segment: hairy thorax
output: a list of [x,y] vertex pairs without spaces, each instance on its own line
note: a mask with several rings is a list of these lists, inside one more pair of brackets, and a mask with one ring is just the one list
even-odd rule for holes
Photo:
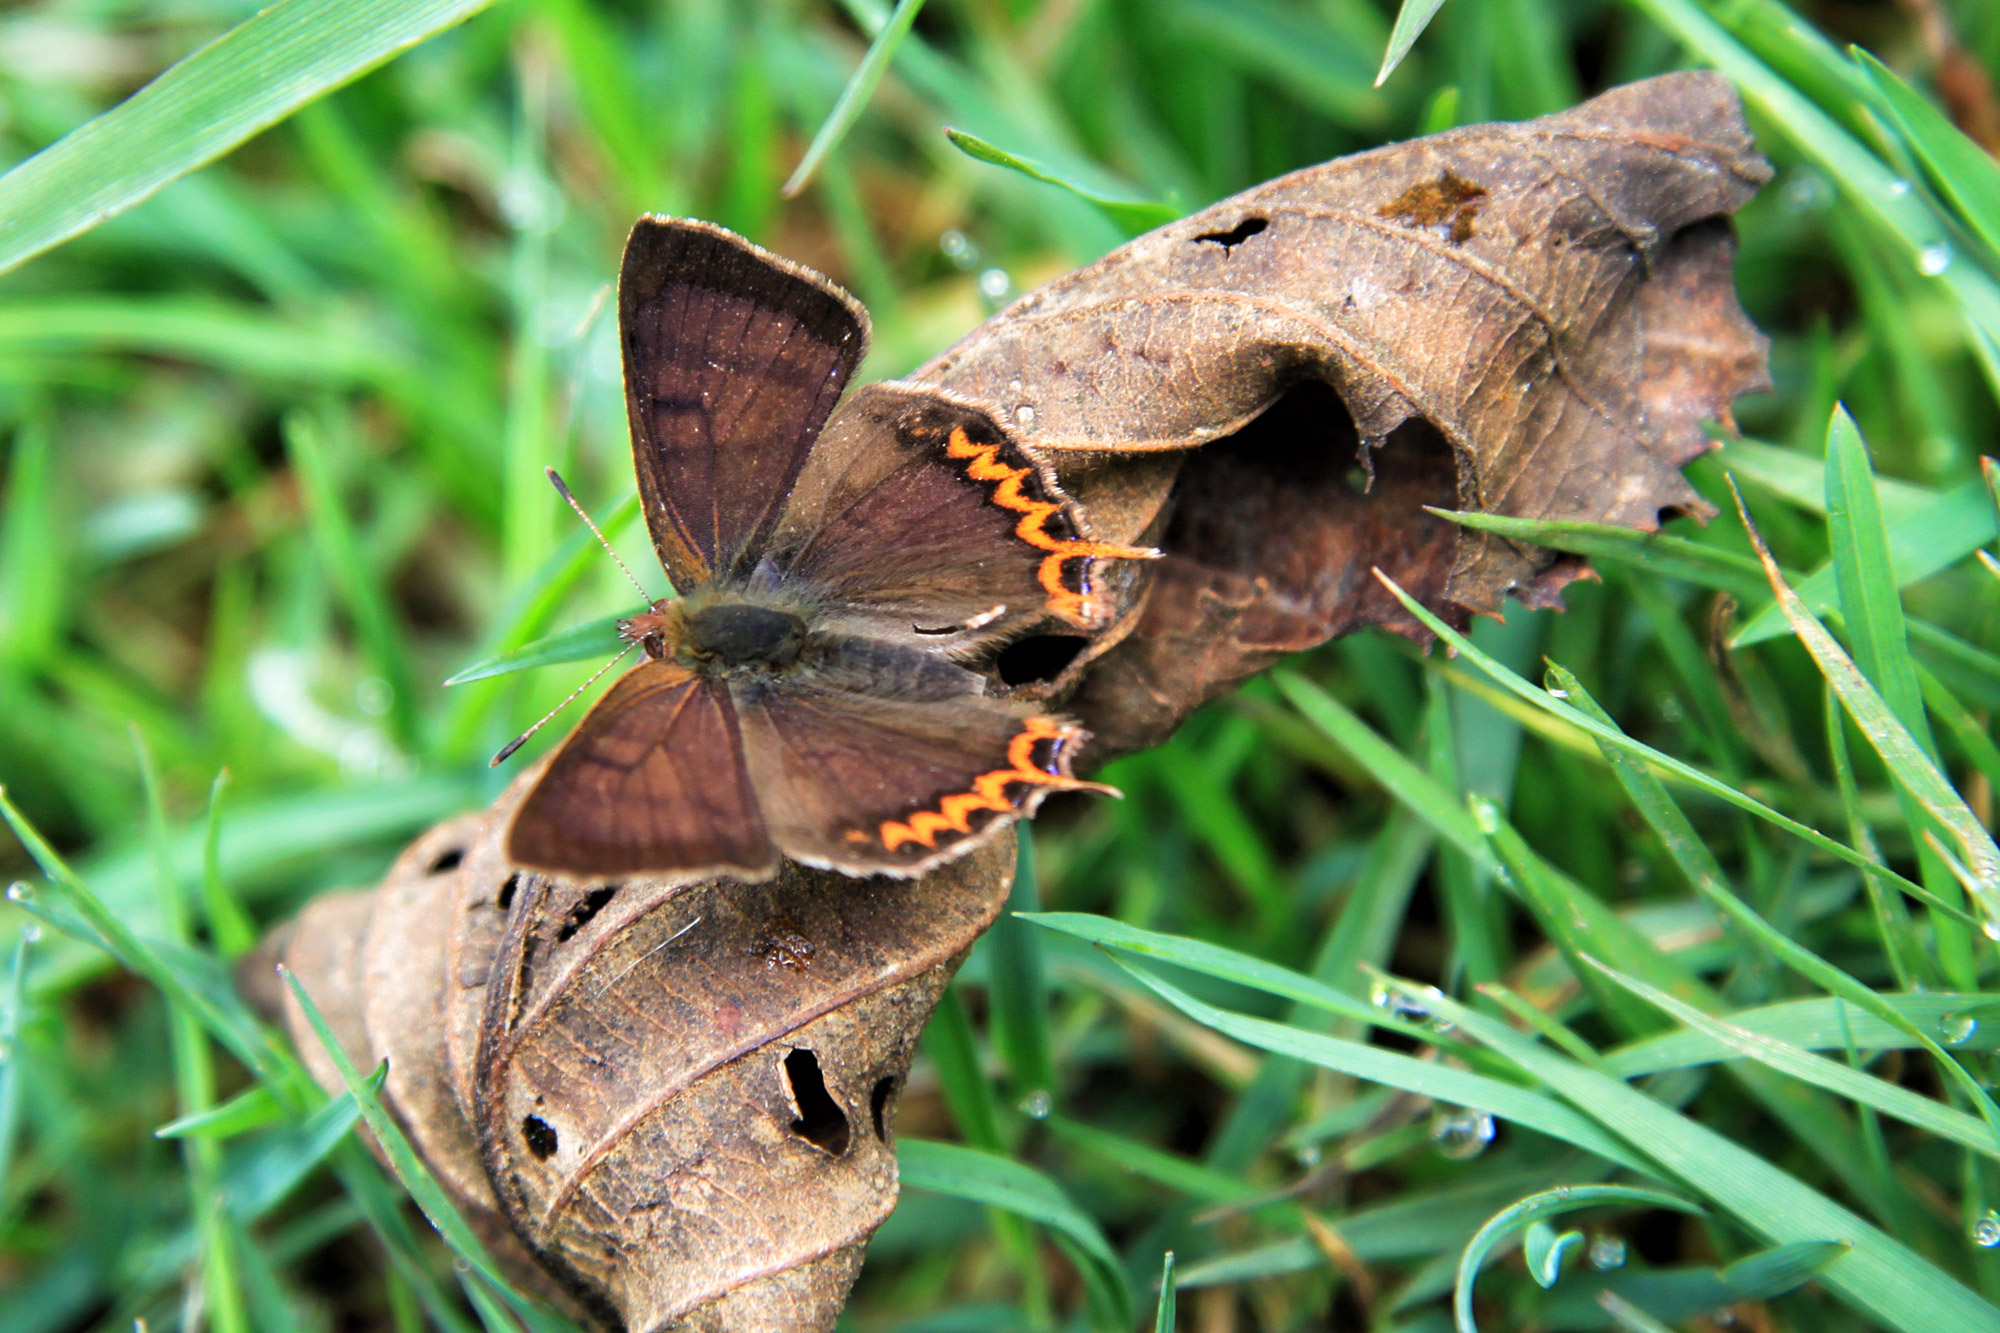
[[642,647],[650,658],[671,660],[705,675],[734,675],[740,673],[780,673],[796,665],[806,645],[810,625],[802,608],[775,604],[754,596],[718,589],[699,591],[688,599],[658,601],[647,611],[619,623],[621,637]]

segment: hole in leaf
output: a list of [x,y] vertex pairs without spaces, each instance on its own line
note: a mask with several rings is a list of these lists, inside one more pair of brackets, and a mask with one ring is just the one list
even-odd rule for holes
[[504,911],[511,909],[520,877],[518,873],[509,876],[497,894],[495,900],[495,905],[499,910]]
[[524,1139],[529,1150],[539,1160],[547,1160],[558,1150],[559,1142],[555,1129],[539,1116],[529,1115],[522,1121]]
[[871,1093],[871,1107],[873,1126],[878,1140],[887,1142],[886,1116],[889,1104],[899,1084],[896,1076],[886,1076],[876,1082]]
[[1228,250],[1242,243],[1252,236],[1262,232],[1268,227],[1268,219],[1253,216],[1243,220],[1230,230],[1199,234],[1194,239],[1197,243],[1204,242],[1215,243]]
[[462,863],[465,850],[461,847],[453,847],[443,852],[431,862],[426,871],[427,875],[439,875],[455,869]]
[[1005,685],[1013,686],[1050,681],[1060,675],[1089,643],[1086,638],[1070,635],[1032,635],[1006,646],[994,659],[994,669]]
[[592,890],[571,910],[565,923],[557,932],[558,942],[569,940],[615,897],[621,886],[614,884]]
[[844,1113],[829,1093],[817,1058],[811,1050],[798,1047],[784,1058],[784,1071],[791,1096],[800,1116],[789,1124],[792,1131],[834,1157],[844,1154],[850,1143],[850,1126]]

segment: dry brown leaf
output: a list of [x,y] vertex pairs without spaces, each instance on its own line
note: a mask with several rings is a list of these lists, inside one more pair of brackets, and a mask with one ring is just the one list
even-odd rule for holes
[[[514,870],[499,855],[507,820],[532,772],[485,814],[443,822],[407,849],[376,892],[331,894],[308,906],[279,947],[358,1066],[390,1062],[383,1100],[484,1238],[523,1280],[610,1327],[731,1333],[831,1329],[871,1235],[895,1201],[894,1112],[919,1033],[959,961],[1006,901],[1014,858],[1012,833],[920,880],[859,879],[788,866],[771,882],[641,880],[580,883]],[[284,1015],[316,1078],[332,1091],[342,1084],[295,1004]]]
[[1423,512],[1423,505],[1653,529],[1662,513],[1707,511],[1678,469],[1708,446],[1701,421],[1727,421],[1733,397],[1765,387],[1765,342],[1741,315],[1730,278],[1735,243],[1726,218],[1768,178],[1730,86],[1717,74],[1687,73],[1618,88],[1567,112],[1525,123],[1474,126],[1300,170],[1158,230],[1025,297],[911,376],[986,404],[1054,465],[1104,541],[1153,541],[1167,552],[1127,606],[1139,624],[1091,668],[1071,706],[1098,736],[1094,759],[1160,742],[1191,709],[1289,653],[1368,624],[1417,629],[1368,574],[1378,565],[1449,620],[1500,611],[1509,593],[1530,606],[1550,605],[1581,565],[1542,549],[1466,531]]

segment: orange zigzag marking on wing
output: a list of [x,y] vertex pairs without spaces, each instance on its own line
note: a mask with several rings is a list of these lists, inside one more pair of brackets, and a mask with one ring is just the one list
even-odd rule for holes
[[1007,814],[1016,808],[1006,789],[1015,782],[1067,790],[1082,789],[1115,792],[1109,788],[1036,766],[1033,747],[1043,739],[1057,742],[1050,764],[1058,764],[1063,746],[1079,737],[1079,728],[1046,715],[1028,718],[1023,731],[1010,741],[1007,754],[1009,767],[988,772],[975,778],[970,790],[942,797],[936,810],[919,810],[910,815],[907,822],[887,821],[880,826],[880,839],[891,853],[910,841],[935,849],[937,836],[948,830],[963,834],[971,833],[970,816],[981,810]]
[[1049,553],[1041,563],[1036,578],[1048,595],[1048,609],[1079,628],[1098,628],[1108,612],[1103,599],[1092,592],[1088,565],[1080,576],[1080,591],[1071,592],[1062,581],[1063,562],[1076,558],[1103,559],[1154,559],[1161,554],[1156,550],[1083,540],[1063,540],[1046,533],[1046,522],[1061,509],[1056,502],[1034,499],[1024,494],[1021,486],[1033,474],[1030,467],[1011,468],[998,460],[999,446],[973,444],[962,427],[953,427],[947,446],[947,456],[966,462],[968,476],[983,483],[995,483],[991,499],[997,506],[1021,514],[1014,533],[1027,544]]

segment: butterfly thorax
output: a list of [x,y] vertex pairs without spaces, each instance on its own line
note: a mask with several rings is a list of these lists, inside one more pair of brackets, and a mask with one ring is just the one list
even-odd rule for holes
[[671,660],[705,675],[727,675],[739,672],[780,672],[795,665],[804,649],[809,628],[806,618],[793,610],[732,596],[724,589],[699,592],[684,601],[661,600],[647,611],[620,623],[621,637],[642,647],[650,658]]

